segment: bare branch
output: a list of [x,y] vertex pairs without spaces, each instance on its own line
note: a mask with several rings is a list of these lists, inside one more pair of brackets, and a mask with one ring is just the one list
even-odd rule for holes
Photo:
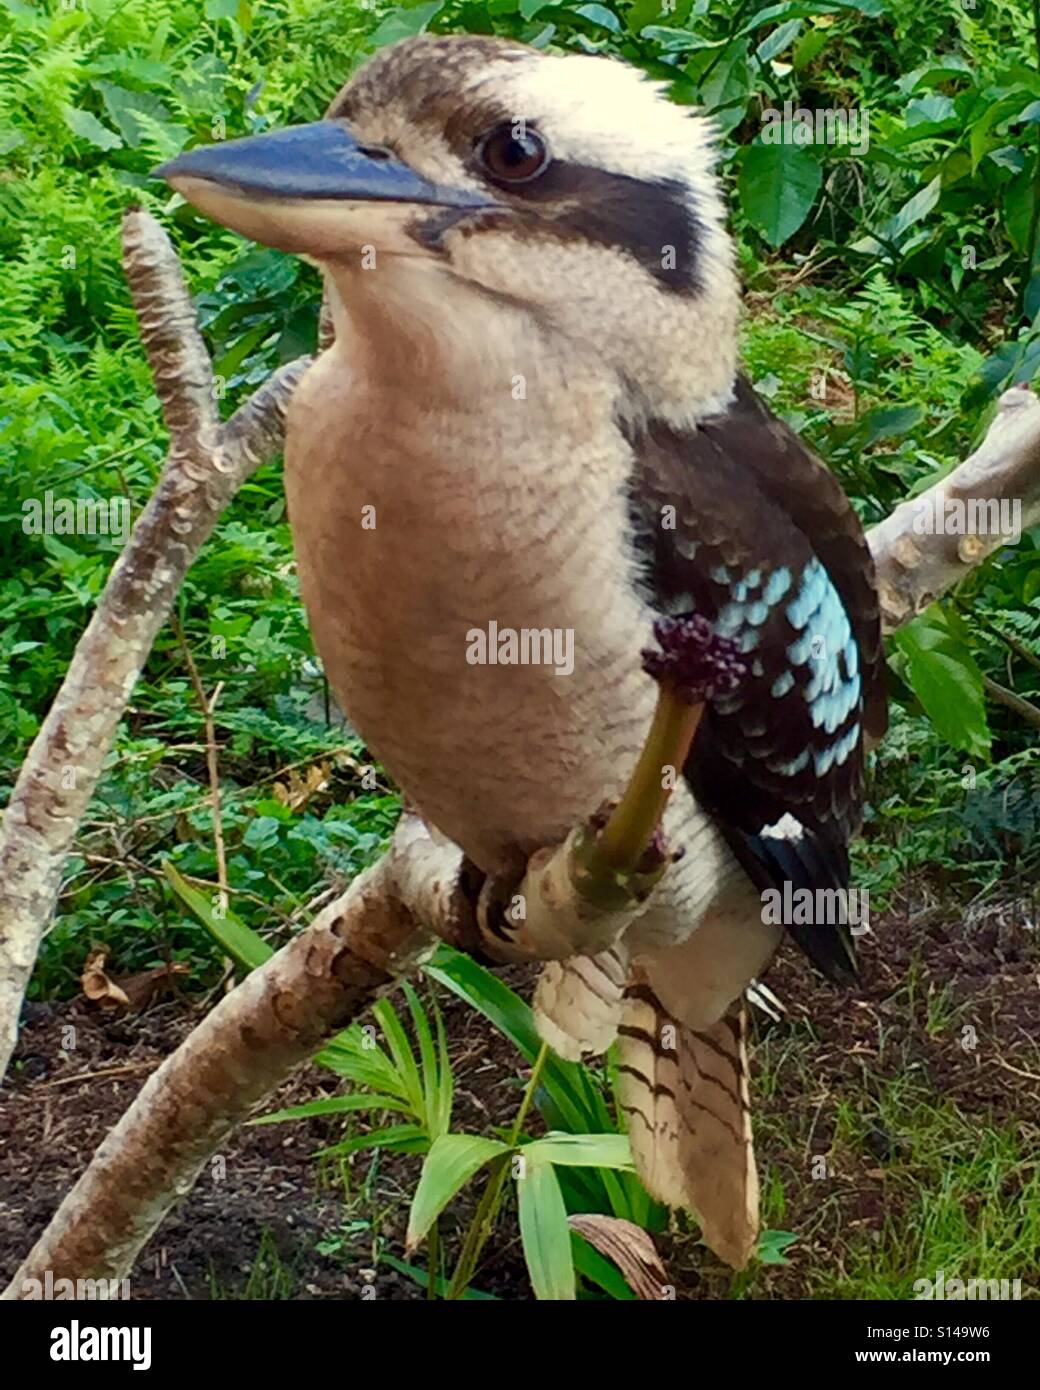
[[983,674],[983,683],[985,691],[996,701],[1020,716],[1025,722],[1040,730],[1040,708],[1020,695]]
[[158,223],[145,212],[131,209],[124,219],[124,265],[170,435],[169,451],[159,483],[115,565],[91,621],[78,644],[64,682],[25,761],[0,826],[0,1079],[16,1042],[18,1016],[42,935],[57,899],[64,862],[99,779],[134,684],[190,566],[224,508],[250,472],[280,447],[285,404],[306,362],[293,363],[274,378],[222,428],[216,417],[211,369],[173,249]]
[[422,921],[452,933],[459,851],[432,838],[414,817],[406,816],[391,850],[378,864],[358,877],[342,897],[322,911],[308,929],[254,972],[216,1007],[148,1080],[117,1126],[110,1132],[3,1295],[6,1300],[26,1296],[25,1281],[81,1276],[90,1269],[96,1278],[122,1278],[171,1206],[194,1185],[207,1159],[262,1098],[408,969],[430,941]]
[[975,515],[986,516],[986,503],[1020,503],[1022,531],[1040,523],[1040,399],[1025,387],[1014,387],[1001,395],[998,412],[977,451],[921,496],[900,504],[891,515],[872,529],[868,538],[875,559],[884,629],[889,633],[917,615],[966,576],[969,571],[1008,540],[993,526],[984,534],[921,533],[919,519],[924,516],[944,517],[952,507],[963,507],[966,518],[971,519],[975,502]]

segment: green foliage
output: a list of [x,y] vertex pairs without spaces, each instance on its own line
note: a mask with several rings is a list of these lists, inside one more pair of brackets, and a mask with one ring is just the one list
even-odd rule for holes
[[[605,1076],[599,1079],[590,1066],[567,1062],[550,1053],[543,1059],[533,1103],[550,1129],[574,1135],[616,1132],[620,1127],[615,1078],[609,1065]],[[424,972],[474,1007],[517,1047],[527,1062],[533,1065],[543,1051],[530,1007],[502,981],[468,957],[442,945]],[[562,1179],[571,1211],[604,1213],[622,1217],[653,1231],[664,1227],[665,1209],[651,1199],[635,1175],[604,1170],[567,1172]]]
[[[601,1172],[617,1170],[631,1173],[632,1163],[627,1138],[617,1134],[554,1134],[520,1143],[461,1134],[449,1134],[440,1138],[428,1151],[412,1203],[407,1240],[411,1248],[425,1239],[439,1216],[463,1188],[483,1167],[491,1166],[492,1174],[487,1192],[496,1194],[485,1217],[483,1203],[473,1224],[493,1220],[507,1165],[515,1176],[519,1225],[526,1263],[536,1299],[574,1299],[578,1296],[567,1204],[556,1166],[591,1168]],[[449,1294],[457,1297],[470,1280],[463,1258]]]
[[953,613],[938,609],[913,621],[896,634],[896,645],[905,662],[909,683],[940,734],[954,747],[981,758],[988,758],[990,743],[983,693],[982,675],[968,647],[963,631],[963,622]]
[[448,1135],[454,1095],[454,1078],[448,1057],[442,1017],[434,1001],[428,1013],[411,985],[402,984],[418,1052],[410,1044],[403,1022],[391,1002],[384,997],[372,1009],[386,1046],[379,1046],[372,1025],[357,1023],[340,1034],[316,1058],[347,1081],[366,1089],[290,1107],[265,1115],[252,1123],[268,1124],[318,1116],[399,1113],[409,1116],[408,1121],[356,1132],[322,1151],[324,1156],[345,1155],[376,1147],[397,1152],[425,1152]]

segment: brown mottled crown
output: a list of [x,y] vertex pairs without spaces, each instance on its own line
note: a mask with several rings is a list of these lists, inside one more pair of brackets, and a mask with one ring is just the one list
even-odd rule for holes
[[490,62],[524,58],[535,52],[527,45],[499,37],[468,35],[436,36],[423,35],[398,42],[376,53],[337,94],[326,114],[328,118],[353,119],[358,113],[383,104],[389,91],[408,110],[416,121],[437,120],[442,110],[451,110],[466,79],[480,73]]

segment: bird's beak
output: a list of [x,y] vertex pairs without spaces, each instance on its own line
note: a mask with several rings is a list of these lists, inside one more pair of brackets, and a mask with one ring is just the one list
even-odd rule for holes
[[496,206],[493,201],[473,190],[437,185],[385,152],[365,149],[341,120],[325,120],[264,134],[198,147],[155,169],[152,176],[165,178],[186,199],[206,215],[256,241],[288,251],[317,256],[334,255],[374,240],[378,248],[381,234],[399,230],[403,222],[413,217],[416,205],[465,210]]

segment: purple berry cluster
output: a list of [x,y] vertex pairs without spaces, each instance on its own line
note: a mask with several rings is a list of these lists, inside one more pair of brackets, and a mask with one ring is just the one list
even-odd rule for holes
[[647,648],[642,651],[643,669],[685,704],[698,704],[735,690],[747,673],[747,665],[732,640],[717,635],[709,621],[701,615],[691,613],[675,617],[660,617],[654,623],[653,632],[661,650]]

